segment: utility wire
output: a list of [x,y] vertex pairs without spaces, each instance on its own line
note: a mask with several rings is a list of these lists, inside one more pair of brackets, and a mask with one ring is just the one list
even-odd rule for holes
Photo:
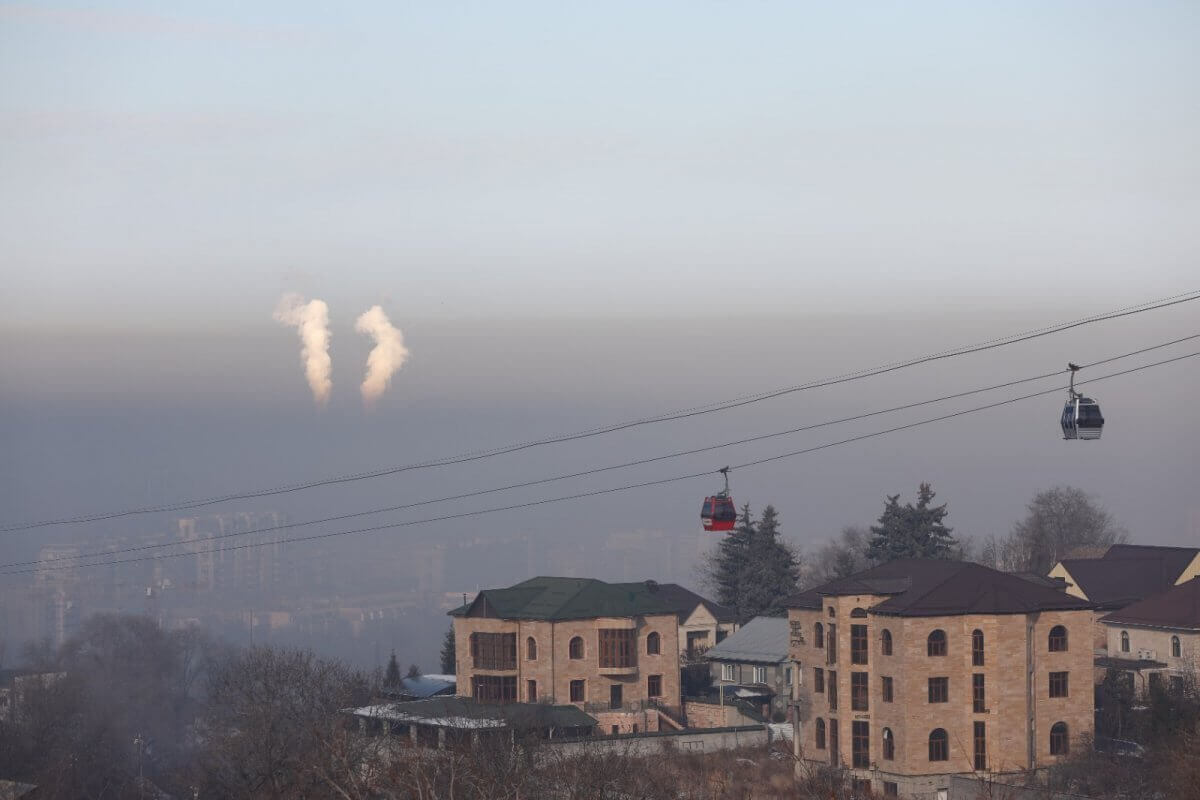
[[[279,525],[251,531],[236,531],[203,538],[205,542],[292,529],[409,509],[578,478],[766,440],[938,403],[1033,382],[1062,374],[1064,369],[911,403],[736,440],[560,475],[464,493],[317,519]],[[1200,333],[1188,336],[1082,365],[1080,369],[1096,367],[1200,338]],[[68,558],[77,559],[109,556],[180,546],[184,542],[175,541],[79,554]],[[41,564],[42,560],[0,563],[0,569]]]
[[[187,551],[81,564],[65,565],[55,564],[27,569],[0,572],[0,575],[26,574],[35,572],[107,566],[192,555],[203,555],[280,544],[291,544],[351,535],[357,535],[452,520],[476,517],[499,512],[532,508],[545,505],[685,481],[716,474],[712,469],[686,474],[603,489],[507,505],[342,531],[328,532],[278,541],[256,542],[198,551]],[[988,404],[836,441],[736,464],[730,469],[738,470],[774,462],[911,429],[1013,404],[1018,402],[1061,392],[1066,386],[1054,388],[1015,397]],[[1076,384],[1094,383],[1199,356],[1198,351],[1192,353],[1113,373]]]
[[635,427],[687,418],[736,408],[797,392],[855,381],[931,362],[984,351],[1047,336],[1090,324],[1152,311],[1200,299],[1200,288],[1187,292],[1037,329],[898,362],[797,385],[737,397],[733,399],[571,433],[567,433],[428,461],[336,476],[274,487],[164,504],[0,526],[0,534],[53,526],[101,521],[136,515],[185,510],[231,501],[298,492],[309,489],[383,477],[409,471],[433,468],[480,460],[542,446],[594,437]]

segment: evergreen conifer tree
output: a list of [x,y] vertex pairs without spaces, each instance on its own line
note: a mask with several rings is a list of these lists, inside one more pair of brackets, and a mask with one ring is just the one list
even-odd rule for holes
[[901,558],[954,558],[958,551],[957,542],[951,535],[953,529],[945,526],[943,521],[948,514],[946,503],[936,507],[931,504],[935,495],[929,483],[922,482],[919,488],[917,504],[899,505],[899,494],[887,497],[884,510],[876,525],[871,526],[872,539],[868,553],[869,558],[879,563]]
[[445,635],[440,655],[440,665],[443,674],[448,674],[452,675],[456,673],[456,645],[454,628],[451,624]]
[[401,681],[400,670],[395,651],[393,650],[389,659],[386,669],[384,680],[384,686],[389,687],[396,687],[400,685]]
[[705,570],[705,577],[716,592],[718,602],[733,609],[740,623],[744,623],[756,615],[784,613],[784,601],[798,589],[799,565],[797,554],[784,542],[780,541],[778,515],[773,506],[767,506],[760,521],[756,522],[748,504],[742,507],[737,526],[719,543],[715,557]]

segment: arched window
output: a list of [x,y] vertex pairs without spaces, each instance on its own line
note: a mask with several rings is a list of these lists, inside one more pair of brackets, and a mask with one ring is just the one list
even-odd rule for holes
[[1053,725],[1050,732],[1050,755],[1065,755],[1069,753],[1069,738],[1068,727],[1065,722],[1060,721]]
[[815,724],[815,744],[817,749],[825,749],[826,745],[826,728],[824,720],[818,717]]
[[866,610],[860,607],[855,607],[851,612],[850,616],[853,618],[865,618],[868,616]]
[[815,623],[814,636],[814,646],[817,648],[824,648],[824,626],[819,622]]
[[835,611],[834,607],[830,606],[829,608],[828,606],[827,613],[828,617],[833,618],[835,617]]
[[537,644],[535,639],[532,636],[527,638],[527,660],[533,661],[537,659]]
[[928,656],[945,656],[947,653],[946,633],[938,628],[929,634],[927,642],[927,652]]
[[889,630],[883,629],[881,635],[881,649],[882,655],[889,656],[893,655],[893,643],[892,636]]
[[660,635],[656,632],[652,632],[647,635],[646,642],[646,650],[648,655],[659,655],[661,652],[661,644]]
[[1181,658],[1181,644],[1179,636],[1172,636],[1171,641],[1171,656],[1174,658]]
[[945,729],[939,728],[932,731],[929,737],[929,761],[948,761],[948,736]]
[[884,760],[894,760],[894,738],[890,728],[884,728],[882,735],[882,752]]
[[985,663],[984,636],[982,630],[975,629],[972,634],[972,664],[975,666],[983,666]]
[[1130,643],[1129,636],[1127,631],[1121,631],[1120,637],[1121,643],[1121,652],[1127,653],[1130,652]]
[[580,659],[584,658],[584,643],[582,637],[576,636],[569,641],[569,659]]
[[1060,652],[1068,650],[1068,633],[1066,628],[1061,625],[1056,625],[1049,632],[1048,644],[1050,652]]

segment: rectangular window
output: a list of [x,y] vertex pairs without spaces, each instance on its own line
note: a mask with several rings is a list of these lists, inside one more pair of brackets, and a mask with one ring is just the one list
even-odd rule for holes
[[973,713],[983,713],[987,711],[985,691],[985,679],[983,674],[972,674]]
[[649,675],[647,679],[647,693],[648,697],[653,698],[662,697],[662,675]]
[[867,711],[869,700],[869,675],[865,672],[852,672],[851,679],[851,706],[852,710],[861,711]]
[[948,677],[936,677],[928,679],[928,703],[944,703],[948,702]]
[[757,684],[767,684],[766,667],[760,666],[755,666],[753,670],[753,682]]
[[610,687],[610,709],[615,710],[621,709],[623,705],[623,685],[614,683]]
[[599,668],[615,668],[632,667],[636,665],[636,631],[632,629],[600,629],[599,634]]
[[881,690],[883,702],[889,703],[893,702],[893,679],[889,676],[884,676],[881,678],[882,684]]
[[814,693],[824,693],[825,689],[825,674],[823,668],[814,668]]
[[736,668],[734,664],[722,664],[722,680],[730,682],[736,681]]
[[532,703],[537,702],[537,682],[534,680],[527,680],[527,702]]
[[585,702],[586,697],[585,688],[585,681],[581,679],[579,680],[571,680],[569,690],[570,702],[577,703]]
[[1051,672],[1049,675],[1049,696],[1052,698],[1059,698],[1068,697],[1068,672]]
[[785,682],[787,686],[792,686],[793,682],[792,673],[792,667],[785,667]]
[[884,781],[883,784],[883,793],[885,797],[898,797],[898,784],[895,782]]
[[470,637],[470,647],[474,667],[478,669],[497,670],[515,670],[517,666],[516,633],[472,633]]
[[972,666],[983,666],[985,663],[984,638],[982,631],[976,629],[972,636]]
[[982,722],[974,722],[974,769],[978,771],[986,770],[986,725]]
[[857,625],[851,625],[851,663],[864,665],[868,663],[868,634],[866,625]]
[[838,706],[838,692],[837,675],[836,671],[829,671],[828,697],[829,707],[832,710],[836,710]]
[[829,721],[830,766],[836,767],[840,765],[839,752],[839,735],[838,720],[831,718]]
[[502,703],[517,702],[517,680],[515,676],[473,676],[473,698],[482,703]]
[[827,658],[827,664],[837,664],[837,637],[836,624],[830,623],[828,627]]
[[869,723],[865,721],[852,721],[852,766],[856,768],[866,768],[870,767],[869,746]]

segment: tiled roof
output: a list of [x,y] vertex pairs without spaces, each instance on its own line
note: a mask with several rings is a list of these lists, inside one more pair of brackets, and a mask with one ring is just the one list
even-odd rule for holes
[[708,660],[765,663],[777,663],[787,660],[789,647],[788,632],[788,620],[784,617],[760,617],[751,620],[721,642],[705,651],[704,657]]
[[1116,624],[1127,624],[1195,631],[1200,631],[1200,578],[1194,578],[1184,583],[1173,587],[1166,591],[1153,595],[1102,618],[1106,622]]
[[594,579],[551,577],[536,577],[508,588],[482,590],[473,602],[449,612],[453,616],[465,616],[479,606],[483,615],[503,619],[563,620],[602,617],[623,617],[671,613],[683,616],[689,614],[699,605],[704,605],[720,622],[735,619],[732,611],[676,584],[658,584],[652,581],[632,583],[608,583]]
[[1093,609],[1094,604],[1068,595],[1057,589],[1031,582],[1019,576],[994,570],[975,563],[937,559],[898,559],[823,585],[789,599],[789,607],[820,608],[820,596],[887,595],[887,599],[870,608],[871,613],[898,616],[934,616],[972,614],[1014,614],[1048,610]]

